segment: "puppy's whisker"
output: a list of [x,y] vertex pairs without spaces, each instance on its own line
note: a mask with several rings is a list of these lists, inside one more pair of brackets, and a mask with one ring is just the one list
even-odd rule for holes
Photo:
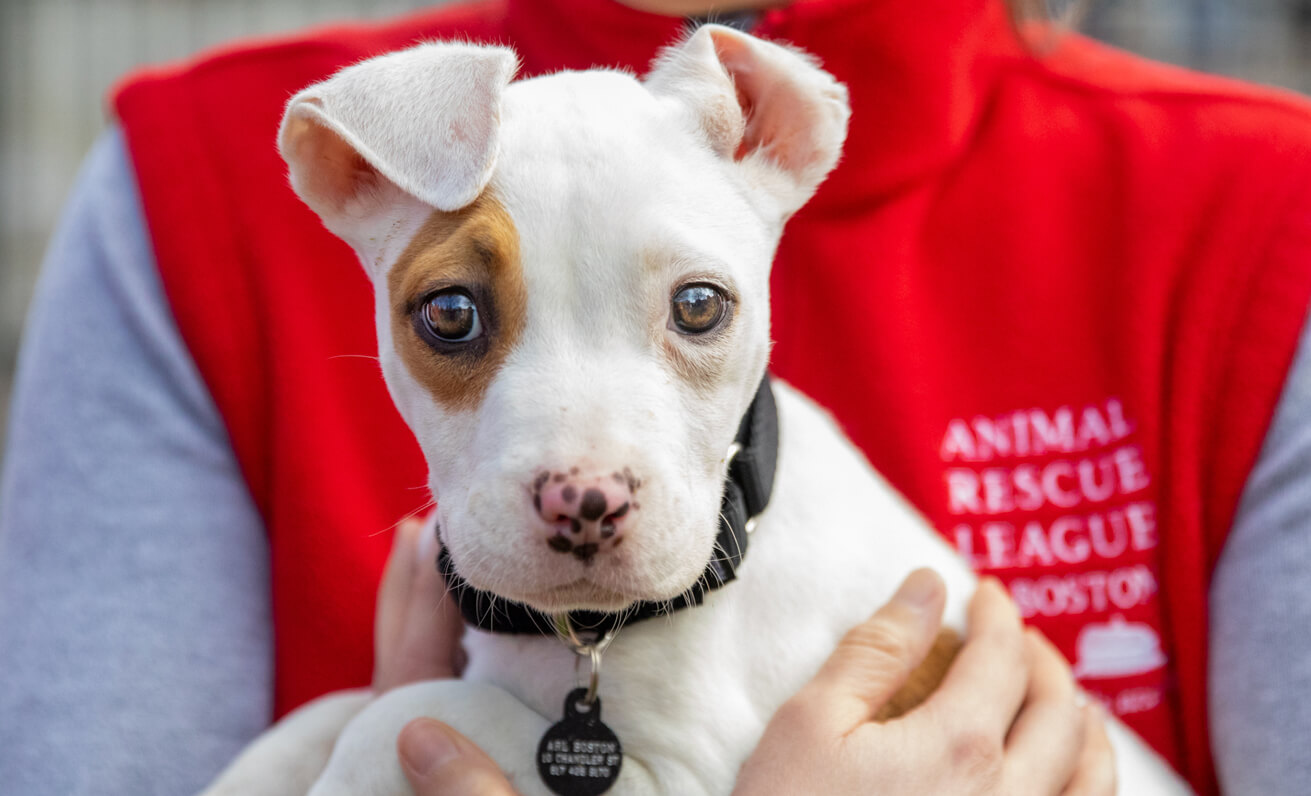
[[340,354],[329,357],[330,360],[353,358],[364,359],[380,363],[380,358],[374,355],[356,354]]
[[378,536],[397,532],[401,525],[407,521],[413,518],[414,514],[408,514],[387,526],[374,531],[367,534],[367,538],[373,538]]
[[536,611],[530,611],[529,616],[533,623],[536,630],[541,634],[548,637],[554,635],[554,629],[548,625],[544,627],[539,619]]
[[425,514],[429,509],[434,508],[436,504],[434,500],[430,499],[426,503],[407,514],[386,528],[380,529],[369,534],[369,538],[396,531],[400,525],[407,521]]
[[[728,526],[738,550],[743,550],[742,540],[737,535],[737,531],[728,520],[725,515],[721,512],[719,516],[721,524]],[[727,551],[723,551],[717,540],[715,546],[727,555]],[[727,560],[726,558],[720,560]]]
[[485,625],[494,632],[495,602],[496,598],[495,594],[491,594],[484,613],[480,614],[477,625],[481,626]]

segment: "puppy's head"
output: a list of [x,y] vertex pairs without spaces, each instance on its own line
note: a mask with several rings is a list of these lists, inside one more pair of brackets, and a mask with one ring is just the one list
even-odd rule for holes
[[380,358],[390,393],[426,453],[442,536],[457,570],[473,586],[551,612],[575,609],[618,610],[635,601],[672,598],[696,581],[714,552],[728,448],[765,368],[769,349],[769,267],[784,220],[807,200],[838,159],[849,113],[844,88],[798,53],[716,26],[706,26],[662,55],[645,81],[614,71],[568,72],[511,83],[517,59],[507,48],[433,43],[360,63],[296,95],[289,104],[278,141],[296,191],[358,254],[373,280]]

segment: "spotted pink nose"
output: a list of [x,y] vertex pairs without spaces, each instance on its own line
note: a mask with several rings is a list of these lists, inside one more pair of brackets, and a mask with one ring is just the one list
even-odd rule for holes
[[549,526],[545,539],[548,545],[558,552],[571,554],[588,564],[596,554],[618,547],[622,542],[624,530],[632,523],[631,518],[639,507],[636,501],[636,491],[640,484],[629,471],[600,475],[580,472],[577,467],[567,472],[544,472],[539,474],[534,484],[533,499],[536,510]]

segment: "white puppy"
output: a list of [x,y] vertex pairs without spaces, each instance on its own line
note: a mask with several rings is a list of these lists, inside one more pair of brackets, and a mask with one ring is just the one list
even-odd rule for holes
[[[603,718],[626,752],[613,791],[622,794],[726,794],[775,709],[813,675],[844,632],[883,603],[911,569],[932,566],[949,584],[946,624],[960,631],[975,579],[961,561],[870,467],[821,410],[777,381],[777,470],[769,401],[755,402],[770,349],[769,269],[784,222],[807,200],[838,160],[849,114],[845,89],[803,55],[724,28],[708,25],[663,55],[644,81],[616,71],[568,72],[512,83],[517,58],[506,48],[434,43],[357,64],[292,98],[279,139],[295,190],[358,254],[374,283],[380,360],[391,394],[426,455],[449,572],[485,598],[465,605],[486,612],[488,594],[555,617],[573,611],[615,612],[694,594],[704,604],[625,626],[604,655]],[[487,750],[524,794],[548,793],[538,769],[539,744],[579,680],[578,657],[554,635],[510,634],[472,629],[464,680],[415,684],[370,702],[362,693],[332,696],[296,713],[255,744],[210,790],[218,793],[347,795],[408,793],[395,753],[398,730],[414,716],[433,716],[451,724]],[[1117,724],[1112,727],[1124,793],[1184,793],[1180,780]],[[735,440],[744,445],[745,493],[773,490],[767,507],[752,523],[720,524]],[[731,549],[750,527],[750,548],[741,562]],[[759,420],[757,439],[738,436],[748,415]],[[746,514],[760,510],[761,494],[746,494]]]

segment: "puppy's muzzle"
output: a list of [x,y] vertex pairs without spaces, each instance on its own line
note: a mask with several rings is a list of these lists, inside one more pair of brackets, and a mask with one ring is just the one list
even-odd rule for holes
[[589,565],[595,556],[617,548],[624,540],[625,529],[632,525],[634,515],[640,507],[635,498],[641,482],[627,469],[604,473],[588,472],[574,466],[567,471],[544,471],[538,474],[533,484],[532,497],[534,508],[547,525],[543,540],[553,551],[574,556]]

